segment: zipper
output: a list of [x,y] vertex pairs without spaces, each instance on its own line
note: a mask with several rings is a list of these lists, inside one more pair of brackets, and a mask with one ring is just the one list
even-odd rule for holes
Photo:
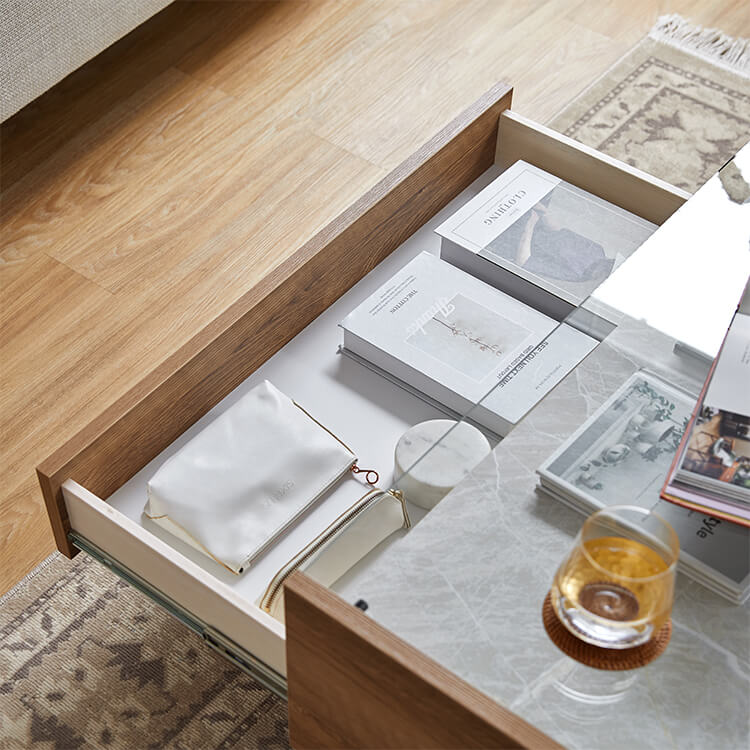
[[379,473],[373,469],[364,469],[359,467],[356,459],[352,465],[351,464],[350,470],[354,475],[361,474],[365,474],[365,482],[374,487],[379,483]]
[[369,492],[342,514],[305,549],[279,570],[270,583],[261,601],[261,609],[270,613],[275,600],[278,595],[283,589],[284,582],[291,574],[297,570],[334,537],[342,529],[376,501],[388,493],[396,498],[402,505],[404,516],[404,528],[410,528],[411,524],[404,502],[403,493],[399,490],[389,490],[385,491],[377,489]]
[[[356,456],[350,468],[351,472],[356,475],[361,473],[365,474],[364,481],[372,486],[376,486],[379,480],[379,476],[378,472],[372,469],[361,469],[358,465],[358,458],[357,460]],[[349,446],[334,433],[314,417],[295,401],[291,402],[312,421],[332,437],[350,453],[354,456],[356,455]]]
[[256,559],[272,545],[277,541],[279,536],[285,532],[290,526],[294,524],[297,520],[309,507],[326,494],[348,473],[352,470],[352,466],[346,466],[317,495],[296,514],[285,523],[278,529],[274,533],[265,543],[251,554],[238,569],[237,575],[243,573],[246,567]]

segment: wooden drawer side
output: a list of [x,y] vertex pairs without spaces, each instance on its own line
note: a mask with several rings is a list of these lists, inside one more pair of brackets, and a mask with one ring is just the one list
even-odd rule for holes
[[106,551],[109,557],[169,599],[175,602],[195,619],[225,636],[246,651],[255,655],[279,675],[281,682],[285,673],[284,632],[283,625],[233,591],[227,586],[163,541],[144,530],[136,523],[73,481],[68,479],[63,486],[64,497],[71,522],[77,533],[87,540],[106,540]]
[[61,490],[62,483],[71,478],[99,497],[108,497],[328,307],[493,163],[500,112],[510,106],[512,91],[508,85],[498,84],[292,255],[41,464],[37,472],[58,549],[70,558],[77,553],[67,538],[70,527]]

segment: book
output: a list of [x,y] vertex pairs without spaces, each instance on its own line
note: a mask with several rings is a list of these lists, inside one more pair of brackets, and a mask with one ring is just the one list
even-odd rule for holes
[[598,344],[596,340],[573,328],[557,322],[536,310],[424,251],[414,258],[342,321],[344,349],[431,400],[460,415],[471,411],[471,419],[495,434],[503,436],[547,393]]
[[650,509],[670,523],[677,533],[680,541],[679,570],[735,603],[742,603],[750,593],[750,529],[722,520],[711,515],[667,502],[659,497],[663,478],[681,441],[696,399],[646,372],[636,372],[538,468],[541,489],[570,507],[587,515],[607,506],[627,504]]
[[518,161],[435,229],[441,237],[441,258],[452,264],[558,320],[562,320],[587,298],[602,282],[656,230],[657,226],[524,161]]
[[739,310],[734,317],[718,355],[712,367],[662,490],[662,498],[691,508],[711,513],[720,518],[750,526],[750,315]]

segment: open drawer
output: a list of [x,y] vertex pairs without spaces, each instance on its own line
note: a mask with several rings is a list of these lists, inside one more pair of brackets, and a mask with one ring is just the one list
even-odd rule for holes
[[[312,375],[306,388],[311,395],[319,391],[316,371],[325,380],[328,359],[314,360],[319,341],[335,341],[342,310],[351,309],[427,242],[437,242],[432,233],[439,212],[490,169],[504,168],[520,158],[660,225],[687,199],[688,194],[510,112],[511,89],[500,83],[269,274],[108,409],[38,467],[38,474],[58,548],[70,558],[83,548],[151,596],[205,637],[207,641],[282,695],[286,689],[285,627],[255,605],[260,588],[242,587],[181,546],[173,544],[138,517],[145,500],[145,482],[155,468],[213,408],[220,410],[252,383],[267,376],[305,404],[292,384],[291,358],[309,355]],[[395,440],[408,423],[436,416],[427,404],[414,405],[407,401],[401,406],[369,412],[358,434],[363,442],[374,434],[375,464],[388,460]],[[374,393],[376,373],[362,373],[371,385],[356,394],[351,378],[341,385],[341,400],[337,407],[343,422]],[[387,399],[407,398],[391,383]],[[288,550],[280,550],[276,559],[289,559]],[[335,344],[326,351],[325,357],[335,357]]]

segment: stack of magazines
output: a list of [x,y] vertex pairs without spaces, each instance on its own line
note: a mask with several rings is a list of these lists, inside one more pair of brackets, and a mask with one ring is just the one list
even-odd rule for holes
[[622,504],[636,505],[653,510],[671,524],[679,536],[680,548],[679,568],[687,575],[735,603],[743,603],[750,593],[750,529],[699,511],[688,509],[660,499],[660,489],[676,450],[690,421],[695,399],[644,371],[631,376],[609,400],[598,410],[538,469],[541,487],[545,492],[581,513],[588,515],[604,507]]
[[669,501],[750,527],[750,315],[739,310],[734,318],[677,452],[661,496]]

